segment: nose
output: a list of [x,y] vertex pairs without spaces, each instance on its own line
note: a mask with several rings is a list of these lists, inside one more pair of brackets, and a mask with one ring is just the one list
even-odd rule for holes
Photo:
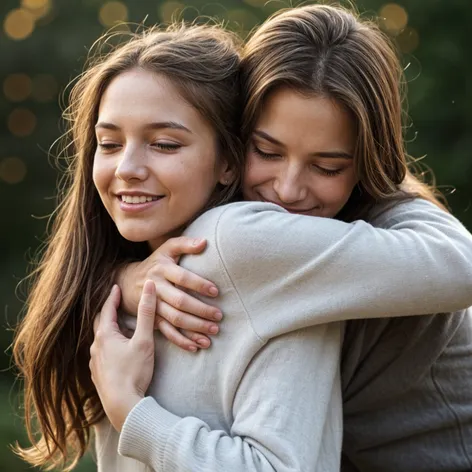
[[121,155],[121,157],[115,172],[115,176],[123,181],[140,180],[140,181],[145,180],[148,176],[148,169],[144,153],[140,153],[139,149],[133,148],[130,146],[125,148]]
[[305,199],[307,195],[307,190],[304,182],[303,167],[290,164],[283,168],[282,168],[273,183],[274,190],[281,203],[292,204],[296,203]]

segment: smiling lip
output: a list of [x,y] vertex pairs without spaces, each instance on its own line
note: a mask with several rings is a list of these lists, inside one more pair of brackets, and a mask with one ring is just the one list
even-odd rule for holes
[[[164,197],[165,196],[160,196],[152,195],[141,192],[124,192],[117,195],[118,202],[121,210],[127,213],[137,213],[145,211],[152,207],[160,204]],[[142,196],[157,197],[157,199],[151,201],[147,201],[142,203],[127,203],[122,200],[121,195],[138,196]]]

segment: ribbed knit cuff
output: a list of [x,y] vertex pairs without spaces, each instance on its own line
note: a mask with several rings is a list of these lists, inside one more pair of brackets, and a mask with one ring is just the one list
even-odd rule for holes
[[152,397],[145,397],[134,407],[128,415],[123,425],[119,440],[118,449],[118,453],[123,456],[130,457],[142,462],[151,467],[157,469],[163,463],[166,445],[169,436],[173,427],[182,419],[162,408]]

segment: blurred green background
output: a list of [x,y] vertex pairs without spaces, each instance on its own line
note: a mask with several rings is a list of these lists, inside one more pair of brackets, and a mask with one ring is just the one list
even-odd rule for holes
[[[68,82],[81,71],[88,49],[96,38],[110,27],[124,21],[149,24],[169,21],[174,13],[181,11],[184,19],[191,20],[200,15],[218,17],[243,36],[272,12],[291,5],[288,1],[244,0],[189,0],[185,2],[157,0],[114,1],[96,0],[2,0],[0,7],[1,32],[0,37],[0,185],[1,232],[0,298],[1,318],[0,345],[4,352],[0,362],[0,471],[16,471],[31,470],[9,451],[8,445],[16,440],[25,443],[13,373],[10,367],[11,327],[16,324],[25,295],[21,290],[15,293],[18,282],[25,276],[28,264],[44,235],[48,214],[53,210],[57,174],[48,151],[53,142],[61,134],[60,107],[61,97]],[[423,162],[433,169],[439,185],[446,195],[453,212],[471,231],[472,163],[472,88],[469,83],[472,76],[472,62],[467,43],[472,23],[472,0],[399,0],[391,3],[381,0],[356,0],[356,8],[370,16],[378,16],[385,31],[395,38],[403,54],[403,62],[408,80],[410,125],[406,134],[409,153],[417,157],[426,156]],[[86,457],[77,469],[83,472],[95,470],[92,460]]]

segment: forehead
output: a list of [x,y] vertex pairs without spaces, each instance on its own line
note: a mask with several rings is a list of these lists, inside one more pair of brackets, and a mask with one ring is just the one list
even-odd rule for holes
[[162,75],[139,69],[134,69],[120,74],[111,81],[102,96],[99,108],[99,121],[111,122],[121,126],[166,121],[171,121],[183,124],[197,134],[213,133],[211,127],[201,116],[199,112],[183,98],[178,89],[169,79]]
[[320,95],[308,95],[302,94],[289,88],[280,88],[269,94],[263,104],[262,109],[256,124],[256,128],[265,131],[278,140],[288,144],[292,143],[305,144],[309,146],[321,146],[330,147],[335,146],[353,150],[355,143],[355,126],[353,118],[348,111],[331,99]]

